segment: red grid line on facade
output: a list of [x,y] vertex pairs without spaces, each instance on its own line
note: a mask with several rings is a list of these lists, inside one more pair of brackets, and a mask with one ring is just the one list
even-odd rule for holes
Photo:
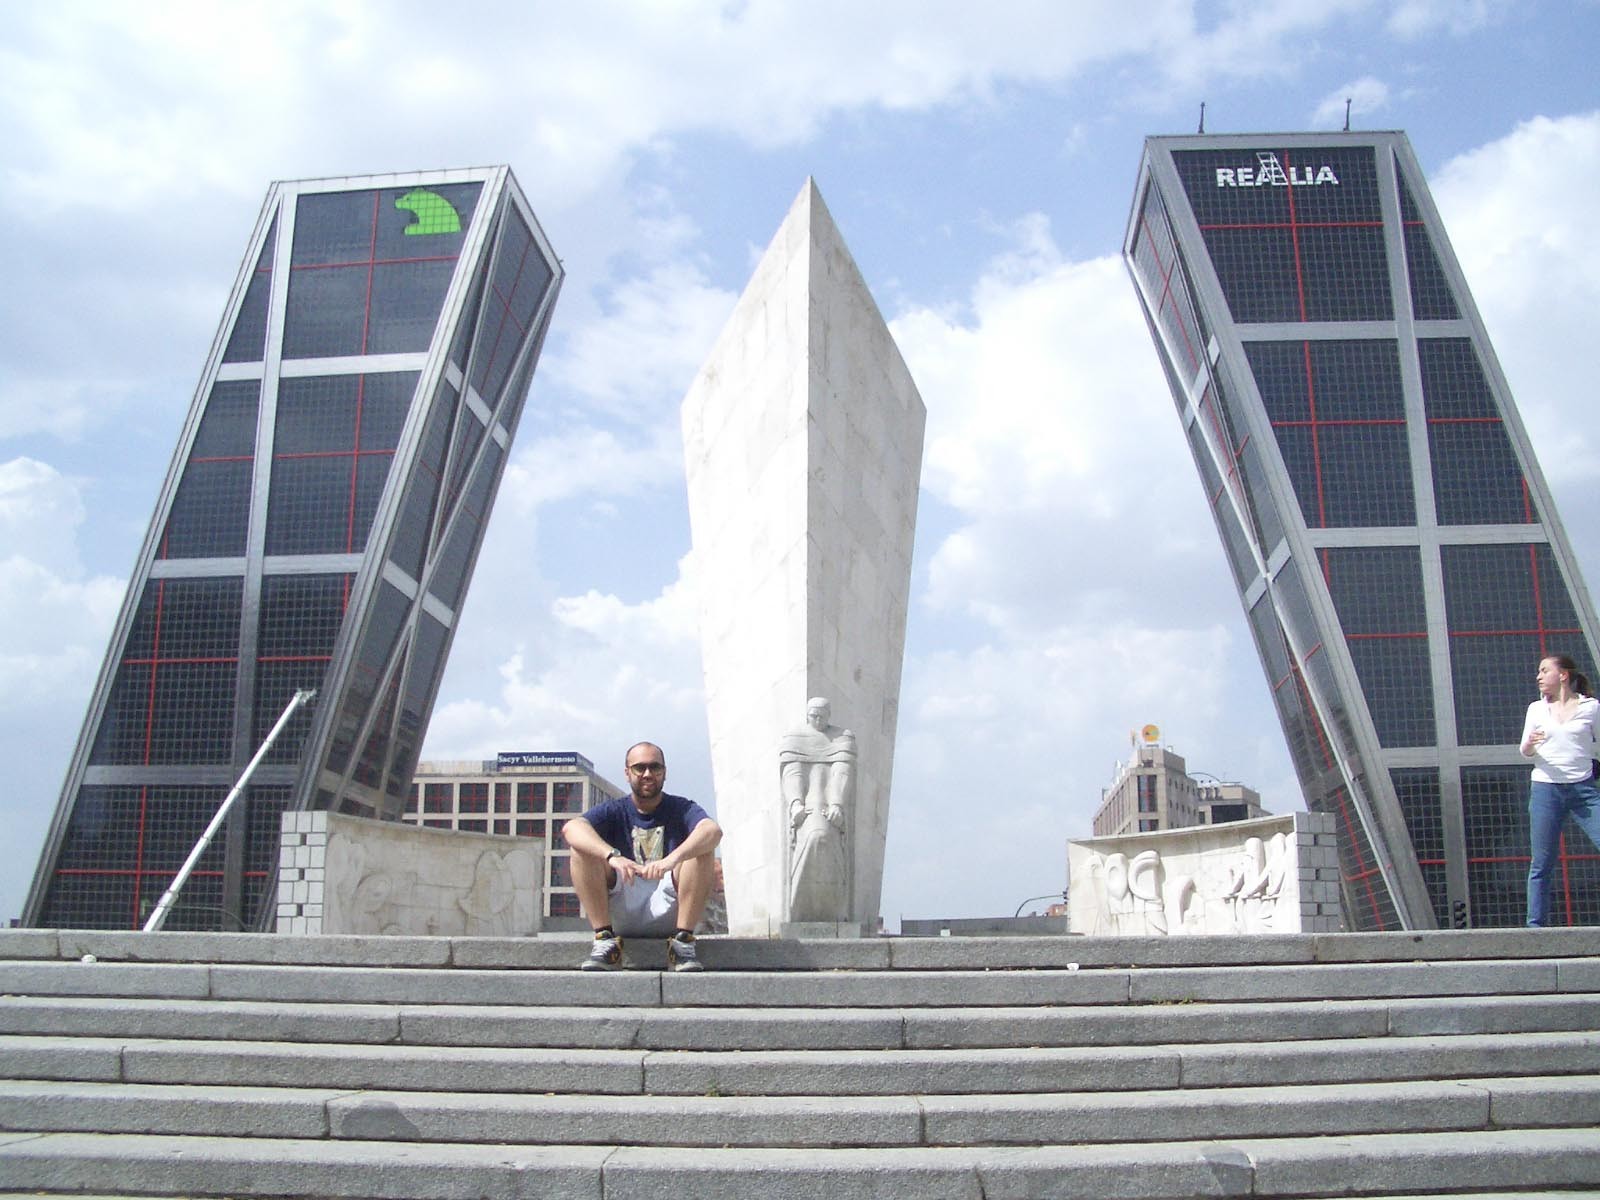
[[[1318,527],[1326,527],[1325,501],[1321,465],[1319,430],[1320,424],[1317,418],[1315,385],[1310,352],[1310,341],[1302,341],[1303,361],[1306,381],[1312,457],[1317,505]],[[1303,288],[1300,299],[1301,319],[1305,319]],[[1298,247],[1296,253],[1296,263],[1297,281],[1299,276]]]
[[356,260],[322,263],[295,264],[291,270],[298,272],[304,272],[367,266],[371,267],[380,266],[407,265],[422,263],[455,261],[458,255],[436,255],[388,258],[379,259],[375,257],[375,247],[372,256],[366,260]]
[[1302,420],[1292,419],[1274,420],[1270,423],[1272,428],[1313,428],[1348,427],[1381,426],[1402,426],[1406,424],[1405,418],[1354,418],[1324,419],[1313,418]]
[[[1299,235],[1299,227],[1295,202],[1293,184],[1286,189],[1286,197],[1289,209],[1291,238],[1294,255],[1297,292],[1300,316],[1302,322],[1307,320],[1305,299],[1304,278]],[[1292,160],[1287,150],[1284,153],[1284,166],[1292,178]],[[1319,503],[1320,501],[1320,475],[1319,477]]]
[[[491,370],[495,367],[500,343],[507,321],[516,326],[519,334],[525,331],[525,326],[517,319],[511,308],[511,298],[516,292],[533,245],[531,237],[522,251],[510,289],[510,295],[503,294],[491,277],[489,290],[499,303],[501,310],[500,319],[482,377],[487,380]],[[492,397],[485,396],[484,401],[492,405]]]
[[145,734],[142,761],[144,765],[150,765],[150,755],[153,738],[153,724],[155,708],[157,665],[160,660],[160,640],[162,615],[164,600],[165,580],[158,580],[153,625],[152,656],[148,663],[151,668],[147,691],[147,707],[145,725]]
[[1382,228],[1382,220],[1357,220],[1304,222],[1296,221],[1292,216],[1289,222],[1270,222],[1208,223],[1198,225],[1202,231],[1225,230],[1268,230],[1295,229]]
[[[153,657],[143,658],[126,658],[121,661],[128,665],[148,665],[154,668],[157,664],[170,665],[208,665],[237,663],[238,659],[236,655],[230,656]],[[145,765],[149,765],[147,759]]]
[[132,925],[138,928],[140,911],[142,878],[137,874],[137,870],[143,868],[147,809],[148,805],[148,785],[140,786],[139,811],[134,860],[136,871],[132,899]]
[[[1335,788],[1333,800],[1346,829],[1346,842],[1357,869],[1345,876],[1352,882],[1361,882],[1364,886],[1373,923],[1380,932],[1386,928],[1369,878],[1378,871],[1376,865],[1367,867],[1349,810],[1350,799],[1344,787]],[[1305,682],[1303,672],[1291,665],[1291,670],[1284,680],[1293,679],[1297,685],[1297,689],[1307,721],[1316,735],[1317,745],[1327,768],[1333,768],[1334,762],[1322,724],[1312,705],[1308,687]],[[1303,657],[1307,662],[1322,647],[1320,643]]]
[[372,201],[372,214],[369,233],[369,253],[366,265],[366,287],[364,303],[363,324],[361,343],[361,353],[365,354],[368,350],[371,310],[376,254],[380,193],[374,191]]
[[1538,629],[1539,649],[1541,657],[1547,653],[1546,642],[1546,634],[1538,567],[1537,546],[1530,543],[1528,547],[1530,570],[1530,576],[1535,616],[1535,623]]
[[394,449],[364,449],[315,451],[302,451],[275,453],[274,460],[295,460],[346,457],[392,457],[395,453]]
[[1563,628],[1542,627],[1536,628],[1501,629],[1497,630],[1450,630],[1450,637],[1492,637],[1515,636],[1538,636],[1542,639],[1547,634],[1581,634],[1581,630],[1577,628]]
[[352,447],[353,451],[350,461],[346,532],[346,554],[353,551],[355,514],[357,499],[357,482],[359,470],[365,375],[358,375],[357,386]]
[[[104,877],[175,876],[176,872],[175,868],[152,868],[148,867],[126,868],[100,868],[62,868],[57,871],[57,875]],[[222,877],[224,871],[213,869],[197,869],[191,872],[191,877]],[[258,870],[246,873],[264,877],[266,872]]]
[[1151,256],[1162,276],[1162,291],[1156,307],[1158,315],[1166,311],[1170,302],[1173,320],[1182,339],[1191,369],[1198,369],[1199,357],[1188,333],[1188,329],[1177,306],[1171,280],[1177,269],[1178,260],[1175,253],[1171,265],[1162,264],[1158,243],[1152,237],[1147,215],[1141,215],[1141,225],[1145,234],[1145,244],[1150,250]]

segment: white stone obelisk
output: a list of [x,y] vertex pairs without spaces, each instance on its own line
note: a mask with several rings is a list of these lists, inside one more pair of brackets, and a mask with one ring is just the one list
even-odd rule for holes
[[854,732],[858,756],[846,847],[853,869],[848,919],[868,932],[877,928],[925,417],[924,405],[892,337],[813,182],[807,179],[683,402],[682,416],[717,817],[725,832],[722,853],[731,933],[776,937],[786,922],[788,817],[781,797],[778,749],[783,733],[805,723],[808,698],[828,697],[834,723]]

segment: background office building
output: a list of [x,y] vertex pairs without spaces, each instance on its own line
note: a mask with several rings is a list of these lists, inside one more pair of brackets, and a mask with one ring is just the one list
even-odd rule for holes
[[1159,730],[1151,724],[1135,742],[1128,761],[1119,764],[1112,785],[1102,792],[1102,801],[1091,821],[1095,838],[1183,828],[1268,816],[1256,791],[1239,783],[1191,777],[1184,758],[1159,743]]
[[318,688],[314,707],[297,712],[184,890],[167,928],[253,927],[275,878],[280,813],[315,807],[389,819],[400,816],[479,545],[560,284],[561,269],[510,171],[502,168],[276,183],[269,191],[164,481],[60,797],[24,913],[27,925],[124,928],[140,925],[297,689]]
[[[1357,929],[1519,925],[1524,918],[1529,765],[1516,748],[1538,658],[1568,651],[1593,678],[1596,615],[1503,377],[1408,142],[1401,133],[1159,137],[1147,141],[1124,250],[1264,666],[1308,806],[1338,817],[1346,919]],[[1579,837],[1565,839],[1550,922],[1600,921],[1600,864]]]
[[542,839],[545,847],[544,916],[573,917],[580,915],[569,866],[570,854],[560,833],[568,820],[603,802],[629,793],[597,774],[590,759],[574,752],[506,752],[489,761],[425,762],[417,764],[403,820],[424,827]]

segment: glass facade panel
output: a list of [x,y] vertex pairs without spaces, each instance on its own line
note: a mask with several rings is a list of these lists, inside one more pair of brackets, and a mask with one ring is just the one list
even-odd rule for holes
[[1410,525],[1416,518],[1397,344],[1385,339],[1355,341],[1249,342],[1245,348],[1258,389],[1308,528]]
[[478,349],[472,358],[471,381],[476,392],[494,409],[553,276],[539,251],[528,226],[514,213],[507,214],[502,241],[496,253],[489,286],[484,295]]
[[174,499],[158,556],[164,558],[233,557],[245,554],[250,510],[255,436],[260,384],[256,380],[222,382],[213,386]]
[[1466,745],[1514,745],[1520,737],[1524,705],[1516,704],[1511,697],[1526,694],[1539,659],[1548,653],[1572,653],[1587,673],[1590,669],[1575,611],[1548,547],[1541,544],[1443,546],[1441,550],[1459,742]]
[[1452,926],[1449,902],[1439,776],[1436,768],[1391,769],[1391,779],[1424,880],[1436,921],[1442,929]]
[[1239,323],[1393,319],[1374,154],[1370,148],[1279,149],[1179,150],[1172,157],[1234,320]]
[[1321,552],[1324,575],[1381,744],[1387,747],[1430,745],[1437,740],[1419,551],[1413,547],[1329,548]]
[[1471,342],[1464,338],[1420,339],[1418,345],[1439,521],[1445,525],[1531,523],[1537,520],[1523,475],[1487,379]]
[[247,284],[246,291],[223,357],[223,362],[259,362],[264,360],[272,268],[278,222],[274,219],[269,229],[255,268]]
[[1460,313],[1429,233],[1410,189],[1405,180],[1402,167],[1397,161],[1395,165],[1397,177],[1413,315],[1416,320],[1456,320]]

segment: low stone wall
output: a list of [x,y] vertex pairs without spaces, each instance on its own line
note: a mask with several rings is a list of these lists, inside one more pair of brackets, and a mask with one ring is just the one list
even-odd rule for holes
[[1068,842],[1070,928],[1074,933],[1114,935],[1178,935],[1341,931],[1343,927],[1335,827],[1332,815],[1300,812],[1257,820]]
[[527,936],[540,931],[544,847],[536,840],[432,829],[323,812],[288,812],[282,818],[276,930],[280,933],[484,936]]

